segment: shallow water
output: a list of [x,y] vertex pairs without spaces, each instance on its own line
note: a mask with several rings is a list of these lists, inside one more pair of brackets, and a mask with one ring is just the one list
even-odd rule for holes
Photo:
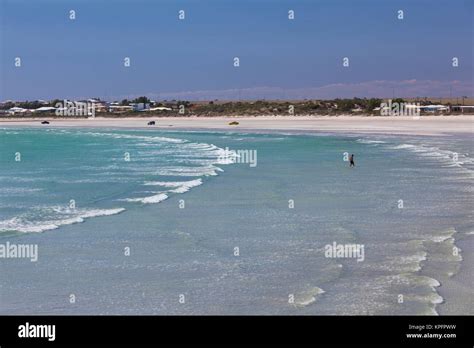
[[[472,234],[474,147],[471,137],[416,137],[305,135],[86,129],[0,129],[0,243],[38,244],[39,258],[36,263],[26,259],[0,259],[0,313],[47,314],[436,314],[438,307],[452,300],[439,294],[443,279],[457,277],[466,250],[459,250],[455,243],[458,238],[474,238]],[[364,245],[364,258],[327,258],[325,246],[334,243]],[[257,166],[222,156],[226,150],[257,150]],[[344,160],[344,152],[355,154],[356,167],[351,169]],[[473,314],[473,308],[465,307],[463,314]],[[75,303],[70,302],[71,293],[75,295]],[[14,161],[18,152],[22,161]]]

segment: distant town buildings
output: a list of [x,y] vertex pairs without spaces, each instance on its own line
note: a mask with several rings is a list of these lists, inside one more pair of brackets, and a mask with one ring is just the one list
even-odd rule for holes
[[[49,101],[39,100],[32,102],[17,102],[10,99],[0,103],[0,114],[21,116],[36,113],[52,113],[59,114],[63,116],[72,116],[78,114],[82,115],[79,111],[85,109],[89,110],[93,109],[95,113],[115,113],[132,112],[155,111],[171,111],[172,108],[163,106],[159,103],[155,104],[141,102],[137,103],[133,102],[126,103],[125,105],[118,102],[108,102],[95,98],[73,101],[67,100],[59,100]],[[28,107],[18,106],[20,105],[28,105]]]
[[[67,100],[53,100],[19,101],[7,100],[0,103],[0,116],[31,117],[41,114],[62,117],[93,117],[97,114],[104,116],[108,114],[126,114],[154,112],[155,114],[168,115],[228,116],[235,115],[283,115],[287,114],[308,115],[331,115],[360,114],[388,116],[392,115],[431,114],[437,115],[450,114],[474,114],[474,105],[453,105],[440,102],[435,104],[426,99],[414,102],[404,101],[403,99],[385,100],[375,98],[369,99],[363,98],[324,100],[309,100],[287,101],[281,100],[271,101],[263,100],[241,101],[197,101],[193,102],[176,100],[156,102],[144,97],[140,97],[133,100],[111,101],[104,101],[97,98],[84,99],[75,101]],[[474,104],[471,99],[470,104]]]

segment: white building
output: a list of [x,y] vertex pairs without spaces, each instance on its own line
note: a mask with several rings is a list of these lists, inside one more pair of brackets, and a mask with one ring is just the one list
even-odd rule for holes
[[144,111],[149,109],[150,108],[150,104],[148,103],[132,103],[129,105],[133,107],[133,111]]
[[54,107],[41,107],[37,109],[32,110],[34,111],[32,112],[51,112],[56,110],[56,108]]
[[436,112],[445,111],[449,111],[449,106],[441,105],[425,105],[423,106],[419,106],[420,110],[427,112]]
[[28,109],[26,109],[18,107],[13,107],[8,110],[7,109],[7,113],[14,115],[15,114],[23,114],[31,111]]

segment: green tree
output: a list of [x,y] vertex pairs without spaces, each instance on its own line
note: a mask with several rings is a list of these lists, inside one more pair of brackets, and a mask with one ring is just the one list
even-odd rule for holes
[[150,103],[150,99],[146,98],[148,97],[142,96],[138,98],[137,98],[132,101],[134,103],[143,103],[145,104]]
[[369,111],[373,111],[376,107],[380,107],[383,100],[375,98],[372,98],[367,101],[366,110]]

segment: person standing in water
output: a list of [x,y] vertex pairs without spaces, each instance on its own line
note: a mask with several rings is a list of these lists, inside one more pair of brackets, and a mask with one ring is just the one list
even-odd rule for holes
[[355,167],[354,156],[354,154],[351,154],[349,158],[350,166],[351,167]]

